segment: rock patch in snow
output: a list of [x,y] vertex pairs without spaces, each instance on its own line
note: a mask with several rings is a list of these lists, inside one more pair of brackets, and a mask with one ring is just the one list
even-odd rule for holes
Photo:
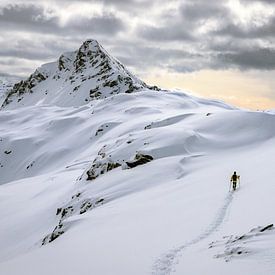
[[152,156],[139,153],[138,152],[135,156],[134,160],[132,161],[127,161],[126,164],[127,164],[129,168],[133,168],[137,166],[145,164],[152,161],[153,159],[153,157]]
[[96,199],[92,198],[88,198],[82,199],[81,196],[82,195],[79,191],[77,194],[73,195],[71,201],[62,207],[57,208],[56,213],[56,215],[59,216],[59,219],[57,227],[56,225],[53,231],[44,237],[41,244],[45,245],[53,241],[59,237],[63,234],[69,229],[71,223],[72,222],[67,220],[69,217],[77,215],[81,215],[105,203],[105,199],[103,198],[98,198]]
[[274,228],[273,224],[270,224],[266,226],[260,226],[253,229],[249,232],[240,236],[225,236],[223,240],[221,241],[217,241],[210,243],[209,248],[219,247],[223,247],[224,251],[219,253],[215,255],[215,258],[222,258],[227,262],[237,257],[238,257],[251,254],[255,252],[257,252],[255,247],[251,248],[250,247],[250,243],[254,242],[265,234],[267,234],[271,232],[274,233]]

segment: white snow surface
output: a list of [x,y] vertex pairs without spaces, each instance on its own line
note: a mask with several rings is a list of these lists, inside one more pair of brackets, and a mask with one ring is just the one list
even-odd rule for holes
[[[6,275],[59,274],[73,275],[104,274],[186,274],[199,275],[203,274],[270,275],[275,274],[275,231],[272,227],[261,232],[261,228],[275,222],[274,178],[275,132],[275,114],[271,112],[256,112],[237,109],[217,101],[200,99],[179,91],[152,91],[145,88],[136,93],[120,93],[86,103],[80,102],[66,106],[55,103],[59,100],[24,106],[19,103],[0,110],[0,274]],[[134,160],[136,154],[150,155],[154,160],[130,169],[125,162]],[[241,176],[241,187],[234,192],[229,192],[229,179],[235,169]],[[86,172],[94,168],[98,176],[93,180],[87,180]],[[106,169],[109,162],[122,165],[111,170]],[[51,232],[61,232],[60,236],[50,242]],[[32,102],[27,97],[25,102]]]

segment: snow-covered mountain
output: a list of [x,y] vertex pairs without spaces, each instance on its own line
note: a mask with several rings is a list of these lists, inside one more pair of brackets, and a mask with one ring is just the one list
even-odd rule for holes
[[94,99],[102,99],[114,94],[125,93],[131,93],[145,88],[152,89],[159,89],[156,87],[150,87],[133,75],[117,60],[109,55],[103,47],[95,40],[86,40],[77,51],[62,54],[59,58],[58,61],[43,65],[39,68],[27,79],[20,82],[15,85],[1,107],[12,108],[19,106],[43,105],[48,104],[60,106],[78,106],[83,105]]
[[[180,91],[165,91],[149,87],[130,73],[95,41],[89,40],[82,45],[79,51],[61,56],[58,62],[42,66],[28,79],[15,86],[5,101],[0,112],[0,274],[10,275],[53,274],[178,274],[253,274],[275,274],[275,231],[272,225],[275,219],[274,210],[275,205],[273,177],[274,173],[273,160],[275,152],[275,114],[271,112],[256,112],[241,110],[218,101],[197,98]],[[241,176],[241,187],[234,192],[229,192],[229,179],[235,169]],[[92,62],[102,63],[102,57],[111,68],[107,73]],[[90,91],[97,87],[97,91],[90,96]],[[77,65],[78,55],[83,62]]]

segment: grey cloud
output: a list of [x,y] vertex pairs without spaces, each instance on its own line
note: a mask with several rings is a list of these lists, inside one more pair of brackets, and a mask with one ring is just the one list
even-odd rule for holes
[[13,29],[21,29],[28,30],[28,29],[40,32],[46,31],[50,31],[58,26],[58,18],[52,14],[46,15],[44,10],[42,7],[33,5],[10,5],[2,9],[0,15],[0,24],[3,28],[8,29],[6,28]]
[[247,70],[251,68],[261,70],[271,70],[275,69],[275,49],[269,48],[259,48],[257,49],[252,49],[242,50],[238,52],[232,53],[221,53],[217,55],[217,65],[222,67],[227,68],[234,66],[238,68]]
[[247,4],[251,4],[257,2],[267,4],[275,4],[275,0],[240,0],[241,3]]
[[125,26],[123,22],[118,18],[109,12],[108,14],[105,14],[94,16],[91,18],[86,18],[84,17],[80,18],[76,18],[69,21],[66,27],[67,32],[68,31],[73,30],[76,32],[81,31],[81,32],[102,34],[116,34],[116,33],[125,29]]
[[127,7],[140,6],[138,7],[150,6],[155,0],[150,1],[150,3],[149,4],[147,0],[97,0],[97,2],[106,4],[115,5],[113,6]]
[[30,40],[26,38],[23,38],[17,34],[10,33],[5,40],[0,41],[0,57],[10,57],[14,59],[25,59],[31,61],[38,61],[44,62],[56,58],[57,53],[62,52],[66,49],[66,45],[70,50],[73,44],[67,39],[59,39],[57,41],[56,37],[49,37],[46,35],[42,35],[38,37],[34,40]]
[[224,1],[217,2],[213,2],[207,1],[209,2],[198,0],[194,0],[196,1],[190,1],[182,4],[180,8],[180,13],[183,19],[188,20],[192,20],[190,21],[195,22],[199,20],[204,20],[212,18],[223,18],[228,17],[229,11],[224,5]]
[[139,17],[140,13],[144,13],[144,11],[147,11],[154,8],[160,3],[161,5],[165,5],[162,0],[150,0],[152,1],[144,0],[57,0],[56,3],[61,9],[64,5],[76,4],[79,5],[83,4],[93,6],[97,5],[102,7],[104,11],[119,11],[120,13],[124,13],[131,17]]
[[168,69],[172,71],[181,71],[188,72],[200,69],[205,62],[205,58],[204,55],[196,52],[192,52],[185,50],[174,49],[168,48],[161,48],[154,46],[147,46],[142,44],[124,43],[124,46],[117,48],[118,47],[113,48],[111,52],[122,62],[129,67],[134,69],[138,71],[143,71],[147,68],[151,68],[153,67],[161,69]]
[[0,16],[0,26],[6,29],[15,30],[20,30],[42,33],[61,35],[71,35],[80,32],[90,34],[115,34],[124,29],[124,22],[121,20],[111,13],[99,14],[89,18],[79,16],[71,19],[64,27],[59,24],[59,18],[53,14],[53,11],[46,11],[42,6],[37,6],[30,4],[32,5],[10,5],[2,9]]
[[164,49],[153,47],[143,46],[139,45],[132,48],[132,51],[129,51],[127,55],[128,59],[127,60],[125,55],[124,60],[128,63],[132,60],[136,60],[136,62],[140,62],[143,65],[150,63],[154,63],[159,66],[163,63],[174,61],[176,59],[192,58],[197,57],[200,55],[198,54],[193,54],[189,52],[183,50],[171,49]]
[[169,25],[161,27],[151,26],[146,26],[140,27],[137,34],[144,38],[149,40],[160,41],[190,41],[195,40],[195,38],[192,34],[192,31],[189,29],[184,27],[184,25],[178,27],[175,25]]
[[88,0],[62,0],[61,2],[77,3],[81,2],[90,3],[94,3],[101,4],[105,6],[109,6],[118,7],[124,9],[130,8],[131,9],[142,8],[154,5],[156,1],[157,2],[161,1],[159,0],[150,0],[152,1],[144,0],[92,0],[94,1]]
[[252,39],[275,37],[275,17],[271,17],[266,24],[265,24],[261,26],[257,26],[254,24],[249,24],[251,25],[245,27],[237,25],[231,22],[228,22],[217,30],[212,32],[213,35],[222,36],[228,36],[233,38]]
[[12,58],[5,58],[7,59],[2,59],[0,60],[0,64],[5,66],[6,65],[17,65],[17,63],[16,59]]
[[26,77],[34,71],[34,70],[42,64],[39,62],[33,61],[34,67],[30,66],[31,62],[28,60],[15,58],[7,57],[2,57],[0,60],[0,73],[9,74],[15,76],[21,76]]
[[246,45],[236,45],[224,42],[224,43],[218,45],[216,51],[213,51],[214,46],[210,49],[203,51],[205,52],[170,49],[163,49],[156,47],[148,47],[140,45],[134,46],[130,44],[117,55],[118,59],[125,63],[126,65],[141,71],[148,67],[165,68],[177,72],[183,73],[195,71],[207,68],[216,69],[216,70],[223,69],[237,68],[243,70],[257,69],[258,70],[271,70],[275,69],[275,49],[271,48],[249,47]]
[[0,49],[0,56],[13,57],[18,58],[22,58],[26,59],[33,60],[41,59],[50,57],[52,55],[45,55],[45,53],[38,51],[32,52],[34,51],[25,51],[18,49]]
[[230,14],[229,10],[224,5],[225,2],[222,1],[217,3],[211,2],[207,2],[200,0],[196,0],[190,1],[190,0],[181,3],[178,8],[173,11],[168,11],[160,16],[159,21],[163,23],[159,26],[154,25],[140,26],[137,31],[138,35],[146,39],[151,39],[157,41],[193,41],[198,40],[197,37],[198,28],[204,25],[206,21],[211,19],[220,20],[225,20],[225,18],[229,18]]
[[[62,52],[76,50],[86,38],[95,38],[115,56],[135,71],[140,72],[156,67],[181,72],[186,72],[210,68],[214,69],[231,68],[269,70],[274,68],[274,49],[272,45],[275,38],[275,16],[270,18],[263,26],[259,27],[250,22],[245,28],[235,23],[231,10],[226,6],[227,0],[218,1],[192,0],[172,0],[168,2],[138,0],[60,0],[56,1],[51,10],[45,10],[42,0],[41,5],[31,4],[15,4],[2,7],[0,14],[0,56],[15,59],[14,64],[1,64],[7,68],[15,68],[17,74],[18,70],[28,66],[22,61],[26,60],[35,64],[56,59]],[[65,25],[61,25],[58,8],[73,2],[78,5],[86,4],[101,5],[105,12],[86,16],[72,15]],[[204,32],[199,31],[209,22],[215,22],[211,28]],[[244,3],[249,4],[258,0],[240,0]],[[266,4],[273,4],[275,1],[261,0]],[[9,41],[4,42],[6,36],[10,37]],[[135,16],[134,24],[129,21]],[[264,48],[263,45],[270,45],[270,48]],[[136,22],[136,29],[131,28]],[[154,11],[162,11],[161,15]],[[148,18],[144,19],[147,14]]]
[[0,77],[14,77],[14,76],[7,73],[1,72],[0,73]]
[[22,41],[20,45],[16,47],[16,46],[11,48],[3,47],[0,48],[0,56],[10,57],[21,58],[31,60],[40,60],[47,59],[54,56],[52,52],[45,48],[42,51],[42,47],[26,47],[26,46],[23,41]]

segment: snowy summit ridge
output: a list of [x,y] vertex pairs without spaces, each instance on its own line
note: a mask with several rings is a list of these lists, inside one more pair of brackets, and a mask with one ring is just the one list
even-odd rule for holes
[[83,105],[94,99],[102,99],[115,94],[124,93],[130,93],[144,89],[158,89],[155,87],[150,87],[131,73],[117,60],[108,54],[106,50],[95,40],[86,40],[77,51],[62,54],[57,61],[43,65],[34,72],[29,78],[14,85],[13,89],[9,93],[1,107],[4,108],[12,108],[18,106],[28,106],[36,104],[48,104],[62,106],[78,106]]

